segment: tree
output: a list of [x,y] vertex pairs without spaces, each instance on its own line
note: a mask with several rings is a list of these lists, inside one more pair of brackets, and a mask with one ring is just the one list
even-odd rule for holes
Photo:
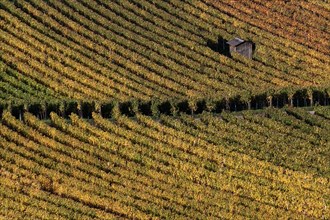
[[188,106],[191,112],[191,115],[195,114],[194,113],[197,109],[197,100],[193,98],[192,98],[188,100]]
[[247,109],[250,110],[251,108],[251,102],[252,100],[251,93],[247,92],[244,92],[239,95],[239,100],[243,103],[247,105]]
[[114,100],[112,103],[111,116],[113,119],[118,119],[116,118],[120,117],[121,113],[118,101]]
[[307,88],[306,90],[306,94],[307,98],[310,102],[310,106],[313,106],[314,105],[313,98],[313,89],[311,88]]

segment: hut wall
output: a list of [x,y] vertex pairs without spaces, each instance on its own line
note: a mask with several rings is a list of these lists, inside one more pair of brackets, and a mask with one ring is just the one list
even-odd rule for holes
[[246,42],[241,44],[236,47],[236,52],[237,52],[246,57],[250,59],[252,59],[252,52],[253,48],[252,48],[253,46],[251,42]]

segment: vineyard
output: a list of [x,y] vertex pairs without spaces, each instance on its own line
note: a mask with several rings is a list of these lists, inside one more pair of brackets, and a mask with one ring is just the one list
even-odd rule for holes
[[[256,0],[248,2],[242,1],[188,1],[184,2],[176,0],[166,1],[89,1],[85,0],[73,1],[7,0],[0,3],[0,29],[1,71],[5,73],[1,77],[1,100],[8,100],[9,96],[14,102],[37,99],[44,95],[43,100],[68,98],[78,100],[90,100],[103,102],[115,99],[125,101],[132,99],[147,100],[154,98],[165,100],[170,98],[231,97],[238,94],[254,94],[291,87],[329,87],[330,75],[329,42],[329,15],[327,6],[316,5],[306,1],[298,1],[288,4],[278,0],[281,10],[274,4]],[[208,46],[208,42],[217,42],[219,38],[230,39],[237,36],[256,43],[256,49],[252,60],[237,56],[229,58],[214,51]],[[22,84],[13,83],[21,79]],[[244,5],[244,11],[239,5]]]
[[262,115],[249,112],[240,117],[227,113],[216,116],[204,114],[198,119],[188,115],[177,117],[161,116],[158,122],[148,116],[139,115],[135,118],[120,117],[115,121],[110,121],[94,113],[92,124],[72,113],[69,122],[52,112],[50,122],[41,121],[28,112],[24,116],[24,122],[17,120],[8,112],[4,113],[1,126],[1,187],[2,206],[0,210],[2,215],[33,219],[40,218],[74,218],[78,219],[91,218],[131,218],[146,219],[152,216],[162,219],[169,218],[191,219],[222,218],[226,219],[267,218],[315,218],[326,219],[330,217],[328,208],[330,204],[330,166],[329,162],[330,122],[330,110],[324,107],[316,110],[314,116],[300,109],[274,110],[266,110]]
[[[250,0],[183,0],[132,0],[128,1],[114,0],[1,0],[0,5],[0,219],[330,219],[330,4],[323,0]],[[237,53],[227,54],[222,51],[223,44],[238,37],[253,44],[253,57],[249,59]]]

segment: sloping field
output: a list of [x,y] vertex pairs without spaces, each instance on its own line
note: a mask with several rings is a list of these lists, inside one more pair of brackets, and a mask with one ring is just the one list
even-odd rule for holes
[[[3,112],[0,122],[0,219],[246,219],[330,219],[330,107],[330,63],[330,3],[320,0],[249,0],[184,0],[132,0],[128,1],[114,0],[0,0],[0,116]],[[220,53],[218,44],[236,37],[255,43],[255,51],[251,60],[237,54],[230,56]],[[309,106],[309,108],[295,108],[291,106]]]
[[[102,0],[92,1],[84,0],[74,1],[6,0],[0,2],[0,44],[1,56],[4,63],[1,76],[1,100],[10,96],[14,99],[23,100],[37,98],[43,94],[48,97],[68,97],[81,100],[128,100],[133,98],[145,100],[155,97],[162,99],[175,98],[215,96],[230,97],[239,93],[258,94],[266,90],[294,86],[298,87],[328,85],[330,80],[329,33],[329,10],[326,3],[311,1],[294,1],[287,3],[283,1],[185,1],[174,0],[168,1],[108,1]],[[256,48],[253,61],[235,55],[232,59],[212,50],[211,45],[218,42],[220,38],[228,40],[234,37],[238,37],[255,42]],[[20,80],[23,84],[18,84],[14,81]],[[36,86],[38,94],[34,92]]]
[[53,113],[49,124],[26,112],[23,123],[6,112],[3,117],[0,139],[1,159],[0,185],[1,205],[0,211],[2,216],[24,219],[47,219],[124,218],[147,219],[151,218],[168,219],[269,219],[288,218],[295,219],[308,218],[328,219],[330,200],[329,164],[330,116],[329,107],[316,110],[316,115],[312,115],[303,110],[289,109],[285,112],[281,110],[268,110],[260,114],[247,113],[239,117],[227,113],[220,116],[202,115],[199,119],[186,115],[176,118],[164,116],[158,121],[146,116],[138,115],[134,120],[123,116],[112,122],[94,113],[91,124],[73,114],[69,122]]

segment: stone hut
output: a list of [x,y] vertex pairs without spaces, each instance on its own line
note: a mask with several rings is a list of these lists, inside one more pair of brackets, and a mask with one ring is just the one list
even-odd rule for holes
[[235,39],[228,41],[227,43],[229,46],[229,51],[231,55],[234,52],[236,52],[250,59],[252,59],[253,51],[253,43],[249,41],[245,41],[239,38],[235,38]]

